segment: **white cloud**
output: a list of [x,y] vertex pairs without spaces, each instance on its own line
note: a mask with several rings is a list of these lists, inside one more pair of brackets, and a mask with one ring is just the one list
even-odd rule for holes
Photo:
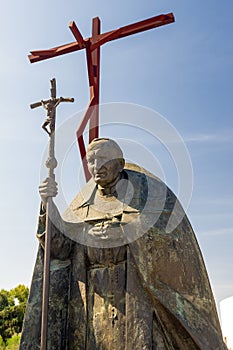
[[233,131],[222,131],[222,132],[214,134],[200,134],[188,135],[184,137],[184,141],[187,143],[192,143],[190,142],[197,143],[207,143],[205,142],[214,143],[228,143],[233,142]]
[[208,230],[203,232],[200,232],[200,235],[207,236],[217,236],[221,235],[222,236],[229,235],[233,235],[233,227],[228,227],[230,228],[220,228],[212,230]]

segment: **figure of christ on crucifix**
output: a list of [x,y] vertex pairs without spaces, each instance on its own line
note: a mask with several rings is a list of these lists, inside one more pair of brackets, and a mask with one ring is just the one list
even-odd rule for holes
[[74,102],[74,98],[65,98],[61,97],[57,98],[56,95],[56,81],[57,80],[53,79],[50,81],[51,85],[51,98],[47,100],[42,100],[38,102],[34,103],[30,105],[31,109],[33,109],[42,106],[46,111],[46,118],[42,126],[43,130],[45,130],[48,135],[51,136],[55,130],[55,123],[56,109],[61,102]]
[[76,132],[78,143],[86,180],[89,180],[91,176],[88,170],[86,159],[86,148],[84,143],[83,134],[89,120],[89,143],[95,138],[97,138],[99,134],[99,100],[100,68],[100,47],[107,42],[125,37],[134,34],[148,30],[174,22],[174,17],[172,13],[157,16],[135,23],[104,33],[100,33],[100,19],[97,17],[92,19],[92,36],[88,38],[84,39],[80,31],[73,20],[69,26],[76,40],[75,42],[50,49],[44,50],[37,50],[31,51],[29,58],[32,63],[65,54],[84,49],[86,50],[86,55],[90,93],[90,101],[83,118]]

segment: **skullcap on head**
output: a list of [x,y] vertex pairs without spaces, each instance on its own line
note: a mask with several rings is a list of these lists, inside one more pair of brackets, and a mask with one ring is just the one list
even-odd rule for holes
[[123,158],[123,153],[119,145],[113,140],[109,138],[94,138],[90,144],[89,144],[87,148],[87,152],[91,151],[93,149],[99,145],[102,144],[106,144],[110,146],[108,147],[114,149],[114,150],[119,158]]

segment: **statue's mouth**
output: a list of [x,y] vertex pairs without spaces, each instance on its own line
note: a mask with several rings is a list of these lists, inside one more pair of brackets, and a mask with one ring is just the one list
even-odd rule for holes
[[100,172],[95,173],[95,178],[102,178],[106,176],[106,172],[104,171]]

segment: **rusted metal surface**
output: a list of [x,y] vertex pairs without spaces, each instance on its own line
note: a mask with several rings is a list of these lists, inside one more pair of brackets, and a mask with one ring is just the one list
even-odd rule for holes
[[31,51],[31,55],[28,56],[31,63],[51,58],[76,51],[84,49],[86,50],[86,55],[90,93],[90,102],[76,133],[79,147],[84,169],[86,180],[90,180],[90,176],[85,158],[86,154],[86,149],[83,137],[83,132],[89,120],[89,143],[99,135],[99,119],[100,83],[100,46],[110,41],[122,38],[134,34],[138,33],[171,23],[175,21],[173,13],[168,13],[157,16],[135,23],[101,34],[100,29],[101,23],[98,17],[92,19],[92,36],[88,38],[84,39],[80,31],[74,21],[70,22],[69,27],[76,40],[76,42],[71,43],[45,50],[37,50]]

